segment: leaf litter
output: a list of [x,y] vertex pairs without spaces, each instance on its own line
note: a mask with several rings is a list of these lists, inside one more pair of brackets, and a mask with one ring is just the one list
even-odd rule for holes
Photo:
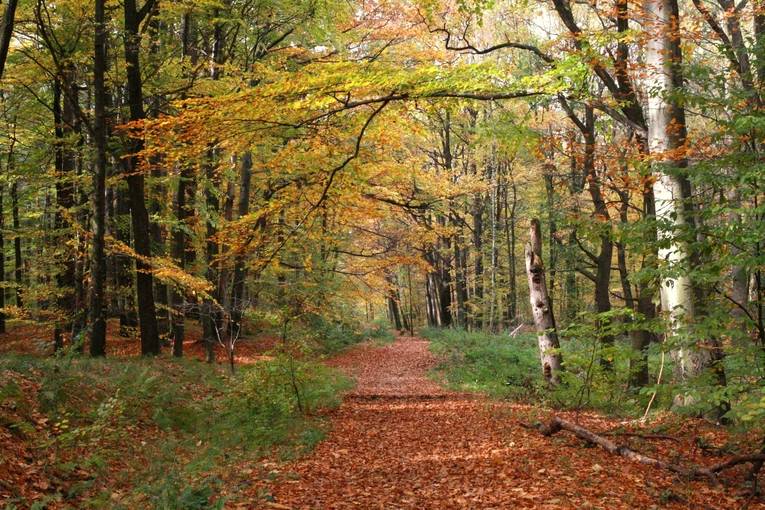
[[[607,509],[706,508],[742,508],[749,498],[739,483],[716,488],[703,481],[686,479],[617,457],[612,457],[572,436],[543,437],[535,431],[517,427],[517,422],[541,411],[533,406],[488,401],[483,395],[447,391],[426,376],[439,363],[423,338],[401,336],[395,343],[379,346],[367,342],[327,361],[358,381],[340,408],[331,412],[332,430],[310,455],[274,469],[271,477],[259,476],[247,492],[261,500],[263,508],[298,509],[417,509],[598,508]],[[592,414],[557,413],[595,430],[615,430],[620,423]],[[690,439],[687,446],[650,444],[651,451],[680,457],[689,462],[702,462]],[[692,432],[699,435],[707,425],[693,421]],[[760,499],[753,499],[747,508],[765,508]]]

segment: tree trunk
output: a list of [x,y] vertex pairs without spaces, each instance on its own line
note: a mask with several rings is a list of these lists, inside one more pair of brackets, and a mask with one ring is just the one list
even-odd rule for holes
[[562,356],[555,326],[554,316],[546,286],[544,269],[541,250],[542,242],[541,231],[539,220],[535,218],[531,220],[530,233],[530,240],[525,250],[526,267],[529,285],[531,307],[538,338],[544,380],[549,384],[554,386],[560,383],[560,373],[562,369]]
[[550,310],[553,310],[555,304],[555,287],[557,272],[557,259],[556,240],[558,232],[557,227],[555,205],[555,195],[554,176],[553,174],[554,168],[547,168],[544,174],[544,178],[547,195],[547,206],[549,218],[549,237],[548,241],[549,255],[549,271],[547,288]]
[[[154,255],[163,256],[167,255],[167,233],[164,227],[158,219],[162,213],[163,204],[167,196],[167,190],[163,182],[167,172],[161,155],[154,155],[148,158],[151,167],[150,174],[152,178],[151,189],[148,200],[148,210],[150,221],[150,234],[152,251]],[[169,346],[168,339],[172,333],[172,313],[169,306],[170,296],[168,283],[154,281],[154,299],[157,312],[157,325],[159,338],[162,346]],[[151,42],[148,50],[150,59],[157,59],[160,52],[159,36],[163,30],[167,31],[166,24],[157,16],[151,16],[147,22],[148,28],[146,32]],[[149,101],[149,108],[148,117],[155,118],[160,115],[162,104],[160,95],[154,94]]]
[[[179,178],[175,201],[175,213],[177,225],[172,234],[171,256],[180,270],[184,270],[186,262],[185,254],[186,248],[186,228],[187,207],[186,202],[187,194],[186,190],[191,171],[185,166],[181,168]],[[185,338],[185,315],[183,307],[184,301],[183,295],[179,292],[176,286],[172,286],[170,297],[172,316],[171,334],[172,338],[172,352],[175,357],[183,357],[183,345]]]
[[106,211],[106,181],[108,140],[107,139],[106,112],[107,92],[105,86],[105,77],[107,65],[107,33],[105,11],[105,0],[95,0],[95,19],[94,66],[94,109],[93,130],[94,158],[93,181],[93,199],[91,281],[90,315],[91,319],[90,348],[91,357],[106,356],[106,302],[105,298],[107,269],[105,251]]
[[[466,249],[461,248],[460,244],[462,229],[460,228],[455,236],[453,240],[454,246],[454,256],[455,292],[457,301],[456,326],[463,329],[467,329],[467,316],[466,309],[468,298],[467,294],[466,253]],[[453,225],[457,223],[457,219],[453,219]]]
[[17,178],[11,185],[11,197],[12,217],[13,229],[15,234],[14,241],[14,257],[15,295],[17,307],[21,309],[24,305],[22,287],[24,274],[21,244],[21,234],[18,199],[18,190],[19,182]]
[[498,202],[498,190],[499,184],[497,176],[498,167],[496,159],[496,149],[492,146],[492,154],[490,170],[490,178],[491,188],[490,195],[491,243],[490,287],[489,304],[489,330],[493,332],[500,328],[501,321],[500,318],[496,317],[498,309],[497,282],[497,275],[499,256],[499,246],[497,242],[497,226],[501,218],[501,203]]
[[[505,326],[508,327],[515,325],[517,321],[518,310],[517,303],[518,299],[516,265],[516,231],[517,186],[513,180],[506,184],[503,198],[505,213],[505,233],[508,263],[508,277],[509,285],[506,312]],[[510,204],[508,200],[509,190],[512,190],[512,203]]]
[[205,300],[202,318],[205,344],[206,362],[211,363],[215,362],[215,345],[219,339],[222,318],[219,307],[222,304],[218,302],[221,287],[220,276],[220,263],[217,259],[220,249],[217,237],[218,230],[216,223],[220,214],[220,201],[216,193],[220,183],[215,167],[219,151],[211,150],[208,155],[209,160],[207,170],[208,188],[206,192],[206,203],[208,219],[206,226],[206,248],[205,252],[207,265],[206,278],[213,287],[212,297]]
[[404,329],[404,325],[402,323],[400,308],[396,290],[395,279],[393,275],[390,274],[385,276],[388,284],[387,296],[390,318],[395,330],[400,331]]
[[425,285],[426,311],[427,323],[429,327],[436,327],[440,325],[437,311],[439,307],[437,303],[437,294],[435,290],[434,277],[433,273],[430,272],[426,274]]
[[[233,277],[231,297],[231,313],[230,334],[233,338],[237,338],[241,335],[243,318],[246,307],[245,298],[245,286],[248,275],[245,263],[245,257],[243,253],[238,253],[236,256]],[[248,215],[249,213],[252,173],[253,162],[251,153],[246,150],[241,159],[241,166],[240,185],[238,207],[238,214],[240,219]]]
[[[611,311],[610,290],[610,281],[613,253],[613,244],[608,207],[601,189],[595,167],[595,123],[593,107],[588,105],[586,108],[584,128],[585,147],[584,168],[589,193],[593,203],[596,222],[605,222],[609,224],[608,231],[599,234],[600,250],[594,261],[597,267],[594,281],[596,310],[600,315]],[[604,334],[600,337],[601,347],[611,349],[614,345],[614,337],[610,334]],[[601,355],[601,365],[604,369],[609,371],[613,369],[613,361],[608,355]]]
[[[140,259],[136,259],[136,273],[137,299],[141,341],[141,351],[143,355],[156,355],[160,353],[160,343],[154,298],[154,284],[150,266],[146,261],[151,255],[150,223],[145,198],[144,176],[139,167],[139,154],[143,148],[143,141],[140,136],[130,137],[127,146],[127,153],[124,162],[126,169],[131,211],[131,223],[133,231],[134,248]],[[148,0],[139,11],[135,0],[124,0],[125,41],[125,60],[127,67],[127,92],[131,121],[138,121],[145,118],[140,60],[140,24],[153,8],[155,0]]]
[[[731,299],[733,303],[733,307],[731,311],[731,316],[737,321],[744,332],[748,331],[749,326],[746,318],[748,313],[749,303],[749,292],[750,272],[748,268],[741,264],[734,264],[731,268]],[[735,229],[741,228],[743,220],[740,213],[733,211],[728,214],[728,223]],[[728,190],[727,197],[733,207],[737,209],[741,207],[740,191],[736,190]],[[739,255],[743,252],[742,248],[735,244],[730,244],[731,255],[735,257]]]
[[[187,264],[193,263],[193,259],[189,260],[187,256],[188,251],[186,230],[188,217],[193,215],[193,208],[189,208],[189,192],[194,183],[194,171],[186,165],[181,165],[178,183],[174,202],[177,225],[172,233],[171,246],[171,257],[178,266],[180,270],[184,270]],[[172,353],[174,357],[182,357],[185,338],[185,322],[184,297],[175,286],[171,286],[169,298],[169,305],[171,313],[171,321]],[[190,12],[185,12],[183,18],[182,47],[182,54],[184,58],[189,58],[193,67],[196,62],[196,34],[192,27],[193,22]]]
[[[451,273],[447,263],[443,258],[439,249],[435,249],[433,257],[436,262],[437,271],[435,275],[436,291],[438,294],[438,313],[440,317],[439,321],[441,326],[448,327],[452,325],[452,309]],[[440,239],[438,244],[448,251],[450,247],[448,239]],[[445,221],[442,219],[437,219],[437,221]]]
[[[117,301],[117,308],[120,324],[120,336],[125,337],[133,336],[134,329],[138,327],[138,319],[136,315],[134,282],[132,266],[132,259],[122,254],[113,255]],[[120,187],[114,192],[114,204],[113,227],[116,240],[129,245],[131,241],[129,216],[130,212],[129,201],[126,191]],[[125,165],[123,160],[120,165]]]
[[[220,200],[216,194],[221,185],[221,181],[215,166],[219,163],[220,151],[216,149],[211,149],[208,154],[209,161],[207,171],[208,188],[206,194],[206,201],[208,217],[206,236],[207,279],[213,286],[212,300],[208,300],[203,321],[206,350],[206,360],[209,364],[215,361],[215,355],[214,348],[223,333],[223,317],[221,308],[223,304],[222,295],[222,265],[216,259],[221,251],[217,238],[218,228],[212,219],[218,219],[220,215]],[[222,55],[223,33],[223,25],[219,22],[215,23],[211,52],[211,78],[214,82],[220,78],[220,67]],[[215,8],[215,17],[219,11]]]
[[[617,254],[617,263],[626,306],[637,312],[643,321],[652,321],[656,315],[656,307],[653,302],[654,290],[645,282],[639,282],[636,286],[636,291],[633,295],[632,286],[629,280],[629,271],[627,265],[627,256],[624,244],[621,240],[615,243]],[[652,339],[652,333],[643,327],[638,328],[632,327],[629,333],[631,347],[634,352],[630,360],[630,386],[638,388],[649,385],[648,359],[647,351]],[[620,222],[624,225],[628,224],[629,196],[628,191],[619,191],[620,199]],[[652,189],[646,188],[643,194],[644,204],[643,217],[650,217],[654,216]],[[641,269],[645,268],[645,260]]]
[[5,307],[5,277],[5,254],[4,231],[5,226],[4,213],[4,184],[0,184],[0,334],[6,333],[6,314],[2,311]]
[[483,255],[483,224],[484,202],[483,198],[479,193],[474,197],[473,206],[473,233],[474,267],[475,289],[472,301],[474,301],[471,316],[471,321],[475,327],[480,330],[483,326],[483,276],[484,272]]
[[[660,225],[659,234],[660,248],[658,252],[659,259],[665,261],[669,269],[680,269],[672,276],[664,277],[661,286],[662,309],[670,316],[669,335],[675,338],[684,327],[688,326],[696,313],[692,283],[688,274],[682,268],[691,259],[686,241],[681,238],[681,232],[688,223],[690,188],[688,181],[682,174],[672,169],[685,167],[687,163],[683,152],[686,141],[685,130],[685,119],[683,107],[667,100],[667,95],[672,95],[682,83],[679,74],[679,63],[674,62],[680,39],[677,3],[673,0],[646,0],[644,5],[647,19],[646,63],[648,68],[648,88],[657,90],[648,97],[648,130],[650,153],[657,160],[654,164],[654,195],[656,207],[656,218]],[[696,377],[712,365],[712,355],[711,350],[680,346],[672,353],[676,361],[675,378],[681,381]]]
[[410,336],[414,336],[414,313],[413,296],[413,292],[411,276],[411,266],[407,266],[407,279],[408,289],[409,321],[409,328]]
[[0,79],[2,78],[9,48],[11,42],[15,17],[18,0],[7,0],[2,22],[2,27],[0,27]]

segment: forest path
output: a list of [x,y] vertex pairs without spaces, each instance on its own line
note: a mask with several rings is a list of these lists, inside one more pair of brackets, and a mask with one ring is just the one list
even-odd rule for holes
[[358,381],[340,408],[330,413],[334,428],[308,457],[278,468],[275,482],[264,482],[258,489],[274,498],[265,508],[294,509],[391,509],[638,508],[687,508],[717,500],[710,508],[718,508],[721,494],[702,485],[706,497],[667,474],[618,458],[610,457],[600,449],[584,447],[581,441],[568,434],[547,438],[517,425],[517,420],[535,409],[531,407],[488,402],[480,396],[447,391],[425,377],[438,362],[428,350],[428,341],[414,337],[402,337],[386,346],[360,345],[328,362]]

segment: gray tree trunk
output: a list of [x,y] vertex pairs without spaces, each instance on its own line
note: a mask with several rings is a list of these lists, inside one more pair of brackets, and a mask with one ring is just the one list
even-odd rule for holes
[[[661,247],[658,251],[658,257],[670,268],[681,268],[663,279],[660,290],[662,309],[670,314],[669,337],[676,337],[696,314],[691,278],[682,269],[689,259],[688,245],[677,234],[688,222],[685,204],[690,197],[686,179],[677,173],[667,170],[683,165],[682,149],[685,143],[684,111],[666,98],[676,87],[673,65],[673,39],[679,40],[678,20],[672,14],[677,12],[676,3],[660,0],[645,0],[647,42],[646,46],[647,88],[654,91],[648,98],[648,136],[650,154],[658,161],[654,165],[654,194],[657,220],[660,226],[658,235]],[[710,366],[713,360],[710,350],[687,348],[679,344],[672,354],[675,361],[675,378],[680,381],[697,376]]]

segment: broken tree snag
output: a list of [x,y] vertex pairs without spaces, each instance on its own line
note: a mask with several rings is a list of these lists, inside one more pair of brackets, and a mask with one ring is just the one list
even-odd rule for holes
[[535,218],[530,221],[530,240],[526,247],[525,256],[530,295],[530,301],[538,340],[544,381],[553,386],[560,384],[560,372],[562,368],[562,357],[560,353],[560,346],[555,327],[555,322],[552,307],[547,289],[541,251],[542,241],[539,219]]

